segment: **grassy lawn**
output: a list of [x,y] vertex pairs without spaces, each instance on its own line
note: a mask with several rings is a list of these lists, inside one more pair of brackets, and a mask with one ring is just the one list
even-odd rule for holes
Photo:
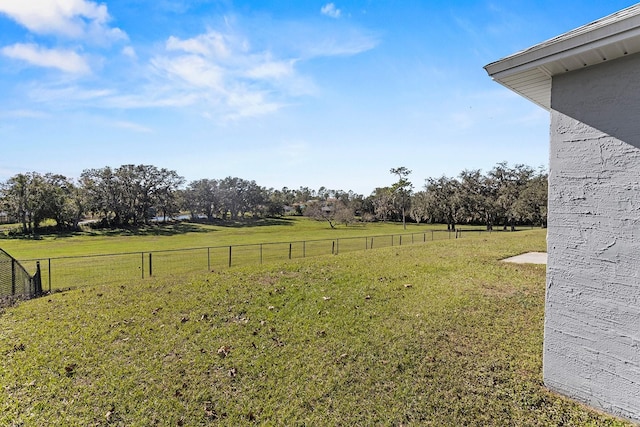
[[[121,283],[151,275],[184,274],[224,269],[230,266],[253,265],[295,258],[302,258],[389,246],[417,243],[439,239],[456,238],[455,233],[448,233],[444,225],[409,225],[405,230],[400,223],[358,223],[333,229],[325,222],[320,222],[301,217],[289,217],[225,222],[217,225],[189,223],[161,224],[134,229],[96,230],[87,229],[66,235],[54,234],[32,236],[0,235],[0,247],[23,262],[23,266],[32,274],[36,271],[36,260],[40,261],[44,290],[73,289],[99,283]],[[464,236],[477,237],[481,234],[474,231]],[[154,252],[152,262],[150,252]]]
[[475,239],[444,240],[418,246],[395,247],[182,277],[139,280],[120,284],[96,285],[25,302],[0,314],[0,380],[3,398],[0,402],[0,425],[119,425],[123,426],[278,425],[435,425],[622,426],[626,423],[597,413],[546,391],[541,383],[545,266],[505,264],[498,259],[528,251],[545,249],[545,232],[534,230]]
[[444,225],[407,224],[407,231],[398,223],[359,223],[348,226],[340,225],[335,229],[331,229],[327,222],[321,222],[302,217],[286,217],[223,223],[216,225],[189,223],[180,223],[154,226],[131,230],[96,230],[86,229],[81,232],[64,235],[51,234],[19,238],[0,232],[0,247],[18,259],[44,258],[66,256],[109,254],[117,253],[167,250],[200,247],[209,247],[276,242],[383,235],[398,233],[412,233],[429,232],[433,230],[447,230]]

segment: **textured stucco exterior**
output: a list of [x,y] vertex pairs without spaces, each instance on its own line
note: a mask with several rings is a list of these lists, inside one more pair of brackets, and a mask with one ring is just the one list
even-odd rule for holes
[[551,124],[548,253],[544,349],[544,381],[549,388],[611,413],[640,422],[640,53],[553,77],[551,93]]

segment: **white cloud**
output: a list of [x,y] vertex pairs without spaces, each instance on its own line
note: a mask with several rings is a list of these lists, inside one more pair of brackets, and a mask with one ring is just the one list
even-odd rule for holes
[[224,78],[224,70],[215,63],[197,55],[184,55],[173,58],[165,57],[154,58],[151,64],[171,79],[195,88],[206,88],[218,91],[222,91],[224,86],[223,82]]
[[192,106],[201,100],[201,96],[194,92],[183,91],[172,88],[154,87],[136,93],[124,95],[116,95],[110,96],[104,99],[103,105],[108,108],[128,109],[147,108],[180,108]]
[[295,71],[293,66],[295,61],[291,60],[283,61],[279,61],[265,60],[264,62],[260,62],[252,68],[246,71],[245,75],[251,78],[260,79],[281,79],[293,75]]
[[122,50],[122,54],[132,59],[136,59],[137,57],[137,55],[135,49],[131,46],[125,46]]
[[164,53],[152,59],[151,64],[158,75],[172,82],[174,90],[168,93],[170,98],[189,97],[192,101],[204,103],[203,108],[215,111],[214,117],[233,119],[268,114],[278,110],[285,104],[278,99],[286,98],[294,93],[301,94],[302,79],[298,78],[294,65],[297,60],[276,58],[268,51],[253,51],[247,41],[240,37],[215,31],[210,31],[186,40],[171,35],[166,42]]
[[127,121],[119,121],[113,123],[115,127],[116,127],[142,133],[149,133],[153,132],[153,130],[145,126],[135,123]]
[[4,47],[0,51],[4,55],[14,59],[18,59],[40,67],[55,68],[68,73],[79,74],[85,74],[91,71],[89,64],[85,59],[74,51],[58,49],[49,49],[43,48],[35,44],[26,44],[18,43],[13,45]]
[[75,39],[87,38],[101,42],[123,39],[127,38],[126,34],[118,28],[113,28],[108,25],[110,18],[106,5],[87,0],[49,0],[43,1],[21,0],[0,0],[0,11],[32,32],[38,34],[50,34],[64,36]]
[[24,119],[37,118],[35,119],[49,118],[50,116],[49,114],[38,110],[21,109],[17,110],[0,111],[0,118]]
[[90,105],[95,106],[112,96],[115,93],[109,89],[88,89],[77,86],[69,86],[51,87],[46,84],[37,83],[32,85],[28,93],[31,100],[40,103],[51,103],[57,106],[72,105]]
[[[76,85],[77,81],[41,80],[32,84],[29,93],[30,98],[37,102],[80,107],[87,105],[99,108],[189,108],[220,121],[233,120],[270,114],[295,103],[299,97],[316,94],[318,90],[311,75],[300,74],[299,65],[320,56],[353,55],[372,48],[378,43],[376,38],[356,28],[329,21],[320,26],[301,26],[288,22],[275,22],[263,26],[250,38],[232,28],[236,21],[225,20],[224,30],[211,29],[191,37],[168,36],[162,45],[155,44],[158,50],[143,65],[133,45],[126,43],[119,49],[120,59],[130,58],[136,61],[124,61],[125,68],[95,67],[95,74],[85,84],[99,83],[102,87]],[[7,0],[0,0],[0,13],[9,14],[33,31],[62,34],[65,22],[76,29],[65,34],[69,36],[87,32],[92,21],[107,31],[108,14],[105,6],[86,0],[51,0],[58,8],[47,5],[33,17],[26,13],[34,7],[8,5]],[[78,47],[78,42],[66,43],[57,48],[31,43],[17,44],[0,49],[0,54],[38,66],[58,69],[68,73],[79,74],[92,72],[90,65],[99,65],[100,53],[87,46]],[[60,4],[69,6],[65,13],[60,12]],[[339,27],[329,31],[326,25]],[[116,74],[105,74],[115,70]]]
[[[294,103],[294,98],[316,94],[318,90],[311,77],[300,74],[297,65],[303,61],[322,56],[339,56],[354,55],[373,48],[379,43],[377,37],[355,28],[347,28],[330,34],[317,28],[306,32],[300,39],[288,38],[283,44],[280,32],[276,38],[269,37],[270,31],[266,30],[265,35],[268,40],[272,40],[268,48],[256,48],[243,36],[230,30],[226,32],[212,30],[187,38],[171,36],[166,39],[163,50],[149,60],[154,76],[148,83],[146,100],[142,93],[116,98],[128,105],[182,106],[189,105],[199,108],[203,117],[213,117],[219,120],[233,120],[270,114]],[[283,26],[281,32],[287,33],[300,27]]]
[[225,100],[228,107],[230,107],[230,113],[225,115],[225,119],[235,120],[247,117],[254,117],[272,113],[280,109],[282,105],[268,100],[264,93],[252,91],[254,92],[238,90],[229,93]]
[[[278,28],[274,28],[268,36],[276,40],[280,40],[283,48],[295,55],[297,60],[302,61],[312,60],[319,57],[346,56],[356,55],[375,48],[380,44],[381,34],[343,21],[324,21],[316,25],[301,26],[297,24],[285,23]],[[284,37],[279,33],[290,34]]]
[[186,40],[182,40],[174,36],[170,36],[166,43],[166,49],[169,51],[182,51],[188,53],[206,56],[214,56],[222,58],[229,56],[230,52],[224,35],[214,31],[209,32]]
[[361,32],[357,30],[351,30],[335,34],[316,41],[316,43],[309,45],[305,53],[309,58],[324,56],[349,56],[358,54],[375,48],[379,44],[379,39],[374,35]]
[[321,13],[324,15],[334,18],[338,19],[341,15],[341,10],[336,8],[335,4],[333,3],[329,3],[324,5],[321,9]]

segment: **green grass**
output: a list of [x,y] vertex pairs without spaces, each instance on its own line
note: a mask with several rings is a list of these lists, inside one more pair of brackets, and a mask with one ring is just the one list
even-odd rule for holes
[[[409,225],[406,230],[398,223],[378,223],[360,224],[332,229],[325,223],[297,217],[226,222],[222,225],[181,223],[130,229],[87,231],[65,235],[52,234],[0,240],[3,249],[22,261],[24,267],[32,274],[36,269],[36,259],[40,260],[43,288],[47,291],[83,287],[95,283],[120,283],[151,275],[184,274],[222,269],[232,266],[261,264],[293,258],[301,258],[412,243],[421,243],[425,240],[454,238],[455,234],[446,232],[443,225]],[[469,236],[476,237],[481,234],[473,232]]]
[[91,230],[63,235],[53,234],[21,238],[13,237],[8,234],[0,235],[0,247],[18,259],[27,259],[85,255],[109,254],[127,252],[143,252],[200,247],[214,247],[221,246],[335,238],[358,237],[399,233],[424,232],[447,229],[442,225],[408,224],[405,231],[400,223],[360,223],[348,226],[340,225],[335,229],[331,229],[327,223],[312,220],[302,217],[286,217],[223,223],[219,225],[184,223],[152,226],[135,229]]
[[499,260],[507,256],[545,248],[545,232],[537,230],[493,235],[486,238],[435,241],[425,245],[387,248],[176,278],[167,277],[88,287],[21,303],[0,314],[0,382],[4,399],[0,402],[0,425],[119,425],[123,426],[354,425],[430,425],[623,426],[626,422],[605,416],[546,391],[542,384],[541,367],[545,266],[503,264]]

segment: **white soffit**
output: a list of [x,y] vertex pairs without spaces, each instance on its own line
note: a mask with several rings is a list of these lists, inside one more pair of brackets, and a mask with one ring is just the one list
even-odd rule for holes
[[487,65],[483,67],[494,80],[544,108],[550,111],[551,103],[551,80],[552,76],[594,65],[632,54],[640,52],[640,3],[635,5],[517,53]]

